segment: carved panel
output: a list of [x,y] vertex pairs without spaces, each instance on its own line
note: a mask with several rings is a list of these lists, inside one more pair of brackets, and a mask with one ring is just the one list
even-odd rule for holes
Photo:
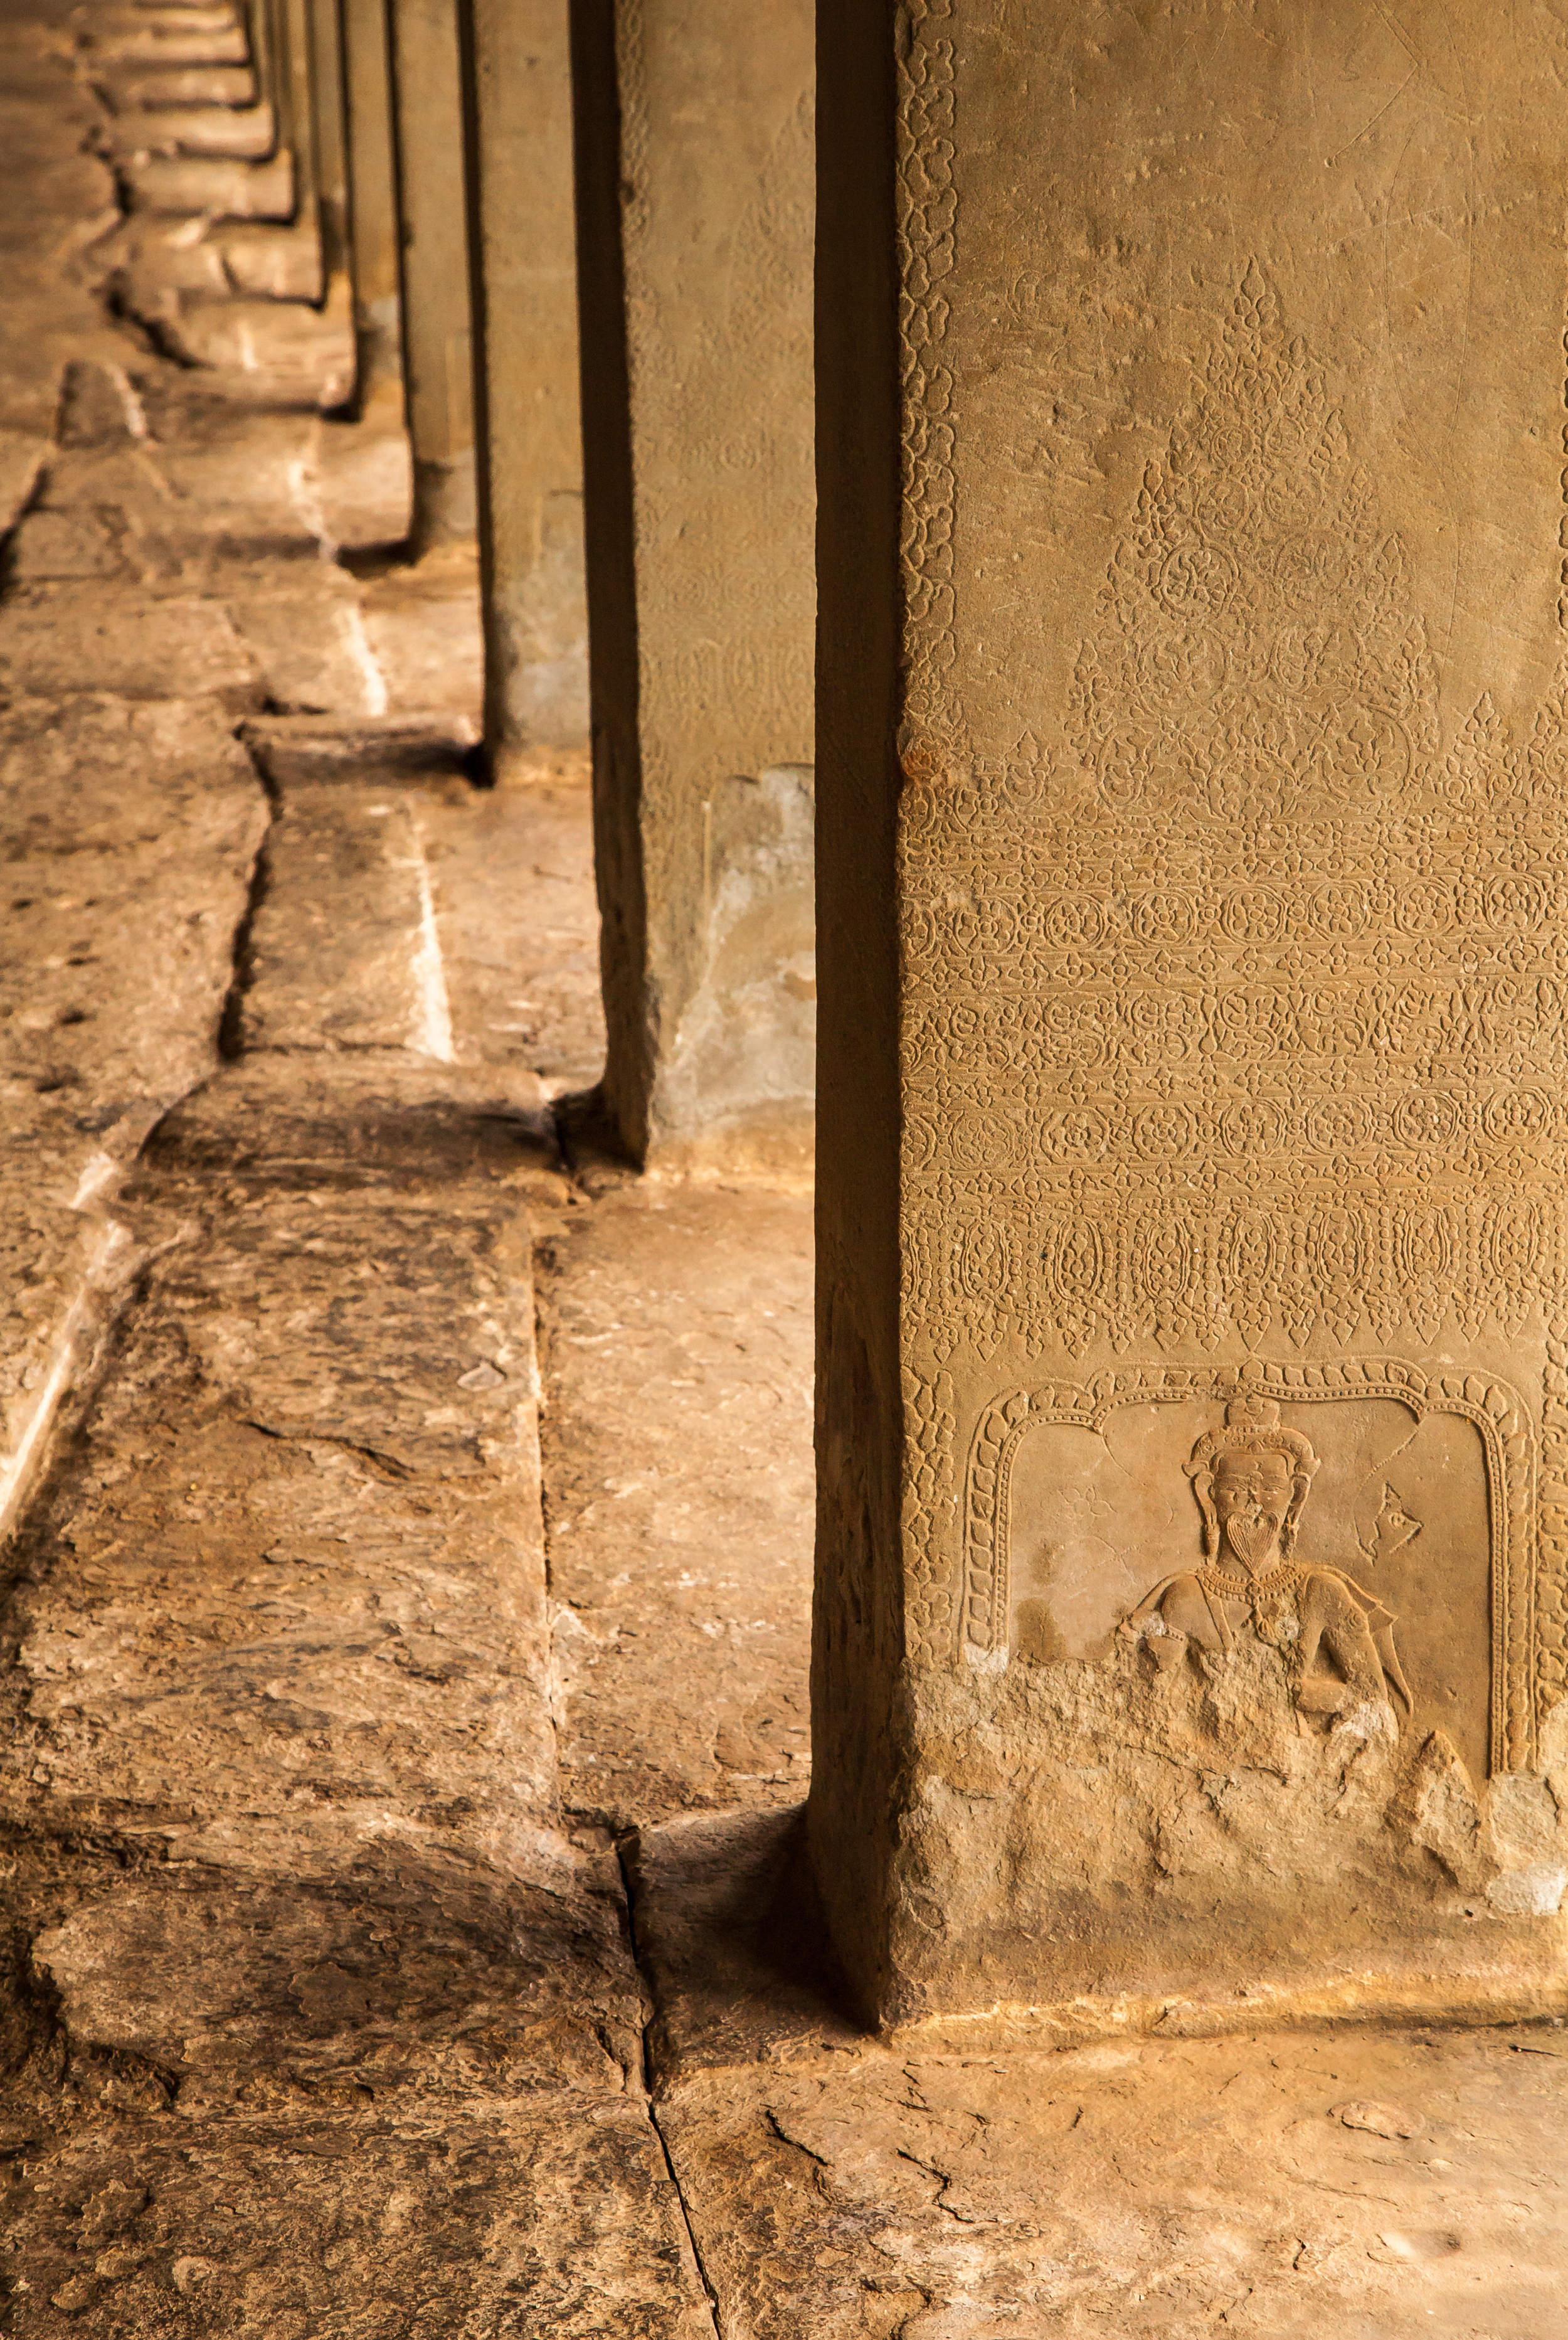
[[[1493,1761],[1511,1765],[1564,1682],[1568,1308],[1568,662],[1522,724],[1484,695],[1447,737],[1411,561],[1346,424],[1330,371],[1283,315],[1265,269],[1252,263],[1222,304],[1177,425],[1144,470],[1080,645],[1052,744],[1025,730],[1000,753],[978,741],[944,639],[944,473],[930,450],[956,443],[955,392],[929,362],[950,323],[932,279],[906,334],[910,496],[921,513],[907,546],[913,640],[900,835],[904,897],[905,1324],[919,1382],[974,1359],[1243,1359],[1265,1344],[1314,1360],[1393,1344],[1426,1359],[1533,1376],[1517,1436],[1542,1442],[1543,1496],[1511,1530],[1509,1719],[1493,1730]],[[905,174],[926,184],[944,45],[923,18],[907,77]],[[973,1521],[963,1553],[965,1620],[974,1601]]]
[[[1223,1415],[1249,1408],[1279,1425],[1263,1444],[1295,1441],[1326,1481],[1301,1512],[1300,1541],[1244,1592],[1220,1572],[1214,1581],[1243,1605],[1263,1586],[1300,1599],[1300,1580],[1319,1570],[1381,1605],[1402,1652],[1396,1687],[1417,1727],[1438,1726],[1493,1772],[1531,1769],[1536,1736],[1533,1687],[1541,1628],[1534,1567],[1535,1445],[1528,1408],[1508,1384],[1471,1373],[1430,1374],[1404,1361],[1376,1358],[1314,1365],[1149,1367],[1105,1372],[1086,1385],[1057,1380],[1007,1393],[983,1412],[971,1443],[965,1478],[960,1654],[972,1663],[997,1667],[1019,1650],[1041,1660],[1101,1657],[1114,1631],[1147,1609],[1150,1588],[1188,1571],[1203,1574],[1200,1513],[1165,1448],[1210,1447]],[[1078,1433],[1083,1444],[1020,1504],[1020,1449],[1049,1426]],[[1467,1488],[1464,1450],[1428,1436],[1424,1454],[1416,1433],[1452,1422],[1467,1425],[1474,1442],[1474,1488]],[[1479,1655],[1482,1673],[1472,1695],[1463,1682]],[[1092,1483],[1103,1461],[1109,1492]]]

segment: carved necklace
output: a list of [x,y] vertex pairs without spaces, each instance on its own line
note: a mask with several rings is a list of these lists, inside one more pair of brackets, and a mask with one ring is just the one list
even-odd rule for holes
[[1196,1572],[1199,1584],[1206,1592],[1252,1602],[1260,1597],[1294,1589],[1300,1583],[1304,1573],[1302,1567],[1292,1560],[1278,1563],[1261,1576],[1245,1577],[1234,1575],[1216,1564],[1206,1562]]

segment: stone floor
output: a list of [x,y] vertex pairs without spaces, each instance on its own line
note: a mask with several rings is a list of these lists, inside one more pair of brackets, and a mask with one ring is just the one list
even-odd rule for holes
[[800,1856],[811,1528],[809,1200],[800,1195],[641,1183],[581,1148],[560,1103],[592,1083],[601,1049],[585,774],[567,764],[512,791],[470,784],[479,663],[471,562],[401,563],[408,470],[396,430],[332,414],[349,364],[341,294],[287,209],[236,11],[12,0],[0,21],[0,225],[9,298],[0,373],[0,1507],[4,1507],[0,2181],[7,2329],[20,2335],[245,2335],[245,2340],[587,2340],[587,2335],[942,2340],[1118,2334],[1568,2340],[1568,2032],[1485,2028],[1122,2040],[1087,2016],[1080,2045],[1021,2057],[866,2038],[835,2002]]

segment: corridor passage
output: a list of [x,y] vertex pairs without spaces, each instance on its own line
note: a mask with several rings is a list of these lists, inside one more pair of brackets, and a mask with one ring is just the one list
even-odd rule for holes
[[[476,561],[462,543],[407,560],[411,470],[395,401],[342,420],[354,350],[345,296],[294,216],[236,6],[5,0],[0,14],[0,2285],[16,2340],[1061,2340],[1091,2334],[1284,2340],[1568,2340],[1568,2033],[1556,2026],[1270,2032],[1239,1978],[1232,2036],[1186,2039],[1179,1999],[1152,2038],[1122,2038],[1103,2008],[1012,2052],[970,2050],[962,2019],[883,2041],[844,2011],[802,1857],[813,1523],[811,1198],[800,1184],[642,1177],[597,1149],[582,1098],[604,1058],[587,764],[567,752],[477,787],[482,665]],[[136,111],[163,75],[158,152]]]

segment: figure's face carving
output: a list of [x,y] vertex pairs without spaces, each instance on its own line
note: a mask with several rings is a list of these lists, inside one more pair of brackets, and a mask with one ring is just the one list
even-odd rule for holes
[[1225,1538],[1245,1567],[1253,1573],[1264,1569],[1277,1553],[1291,1499],[1293,1480],[1288,1458],[1277,1453],[1240,1451],[1221,1453],[1216,1460],[1212,1486],[1214,1507]]

